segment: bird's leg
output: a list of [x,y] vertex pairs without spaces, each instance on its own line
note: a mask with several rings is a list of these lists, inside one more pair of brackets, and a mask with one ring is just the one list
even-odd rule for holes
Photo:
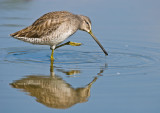
[[52,49],[51,58],[52,63],[54,60],[53,53],[54,55],[54,49]]
[[77,46],[79,46],[83,44],[79,43],[69,41],[56,47],[55,49],[59,48],[66,45]]
[[50,69],[50,73],[54,72],[53,67],[53,60],[51,60]]
[[69,41],[69,43],[68,41],[69,45],[74,46],[79,46],[83,44],[81,43],[73,42]]

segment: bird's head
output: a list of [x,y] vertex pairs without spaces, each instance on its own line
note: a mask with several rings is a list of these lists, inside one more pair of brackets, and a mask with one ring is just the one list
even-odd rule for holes
[[80,28],[78,29],[85,31],[89,33],[91,30],[91,21],[87,16],[79,15],[79,16],[81,19]]
[[81,19],[81,21],[79,29],[85,31],[89,33],[97,43],[103,51],[105,54],[105,55],[109,55],[108,54],[101,44],[98,40],[93,34],[91,28],[91,20],[86,16],[79,15],[79,16]]

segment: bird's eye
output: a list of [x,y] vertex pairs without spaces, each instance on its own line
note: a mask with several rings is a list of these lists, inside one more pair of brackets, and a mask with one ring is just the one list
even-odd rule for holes
[[90,24],[86,21],[85,21],[88,26]]

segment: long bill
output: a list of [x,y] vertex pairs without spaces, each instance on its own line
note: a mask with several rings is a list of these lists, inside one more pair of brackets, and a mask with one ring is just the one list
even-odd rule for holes
[[105,54],[105,55],[109,55],[108,54],[104,48],[98,40],[93,34],[91,30],[90,32],[88,32],[93,38],[103,51]]

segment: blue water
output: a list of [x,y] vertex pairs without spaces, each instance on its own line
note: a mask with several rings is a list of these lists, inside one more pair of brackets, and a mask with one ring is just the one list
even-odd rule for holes
[[[65,112],[74,113],[99,113],[97,112],[106,113],[159,113],[160,111],[160,28],[160,17],[159,13],[160,9],[159,5],[160,1],[156,0],[137,0],[131,1],[123,0],[119,1],[117,0],[107,1],[103,0],[93,1],[89,0],[73,1],[58,0],[60,1],[50,0],[0,0],[0,74],[0,112],[5,113],[15,112],[16,113],[33,113],[37,112],[42,113],[47,113],[54,112],[61,113]],[[34,21],[45,13],[60,10],[66,10],[78,14],[86,15],[91,18],[93,32],[102,44],[109,54],[109,56],[105,56],[99,47],[94,41],[89,34],[82,31],[79,31],[68,39],[67,41],[81,42],[83,45],[78,47],[66,46],[56,50],[54,55],[55,61],[53,65],[51,65],[50,58],[51,51],[48,46],[34,45],[29,44],[12,38],[8,35],[17,31],[33,23]]]

